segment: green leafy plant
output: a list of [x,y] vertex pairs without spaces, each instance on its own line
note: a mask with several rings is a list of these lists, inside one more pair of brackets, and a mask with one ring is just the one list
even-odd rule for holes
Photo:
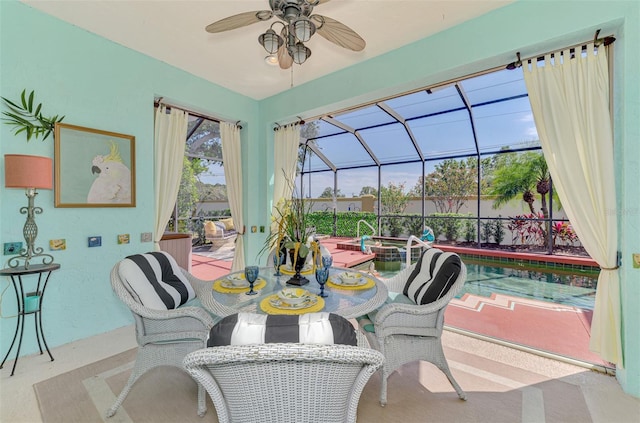
[[1,97],[11,111],[4,111],[3,115],[8,117],[2,119],[7,124],[14,127],[14,134],[26,133],[27,142],[33,137],[37,139],[39,136],[43,136],[43,141],[51,134],[54,129],[56,122],[61,122],[65,116],[60,117],[57,115],[51,117],[47,117],[42,114],[42,104],[40,103],[34,107],[34,100],[35,92],[31,91],[27,97],[26,89],[22,91],[20,104],[11,101],[4,97]]
[[[500,245],[504,239],[505,233],[502,220],[498,219],[494,219],[492,225],[493,223],[493,228],[492,235],[495,241],[498,245]],[[501,216],[502,215],[497,216],[500,218]]]

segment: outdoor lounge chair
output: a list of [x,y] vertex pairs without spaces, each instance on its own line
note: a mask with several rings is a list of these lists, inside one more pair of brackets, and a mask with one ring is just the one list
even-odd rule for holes
[[[107,417],[113,416],[125,399],[138,378],[148,371],[160,366],[174,366],[183,370],[182,361],[187,354],[204,347],[210,330],[215,322],[211,315],[201,307],[194,304],[195,292],[206,282],[196,278],[183,269],[179,268],[173,257],[164,252],[133,255],[117,263],[111,271],[111,284],[114,292],[131,311],[134,318],[138,348],[135,364],[127,383],[113,405],[107,412]],[[206,413],[205,391],[199,384],[198,389],[198,414],[202,416]]]
[[382,368],[380,403],[384,406],[387,402],[387,380],[391,373],[404,364],[419,360],[431,362],[445,374],[461,400],[466,399],[466,395],[451,374],[442,346],[441,337],[443,329],[445,309],[449,302],[461,289],[466,279],[466,267],[455,253],[444,253],[436,248],[425,249],[419,260],[393,277],[384,281],[390,292],[398,295],[374,312],[359,320],[359,325],[364,332],[371,346],[384,354],[385,362]]

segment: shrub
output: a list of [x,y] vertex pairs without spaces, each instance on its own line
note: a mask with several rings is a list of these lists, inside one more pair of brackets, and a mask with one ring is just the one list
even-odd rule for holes
[[471,242],[475,241],[477,236],[477,232],[476,221],[472,219],[466,219],[464,222],[464,237],[466,242]]
[[[498,245],[500,245],[504,239],[505,233],[502,220],[500,219],[496,219],[491,223],[493,223],[493,227],[492,234],[495,241]],[[500,215],[497,217],[501,217]]]
[[490,243],[493,235],[493,225],[492,221],[488,220],[481,222],[481,241],[486,243]]

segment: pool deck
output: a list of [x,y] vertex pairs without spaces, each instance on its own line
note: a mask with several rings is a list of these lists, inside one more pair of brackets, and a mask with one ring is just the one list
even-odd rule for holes
[[[613,367],[588,350],[592,312],[564,305],[498,294],[494,294],[489,298],[466,294],[462,298],[452,300],[445,314],[446,325],[463,331],[477,333],[483,336],[534,349],[601,367]],[[485,255],[588,266],[598,266],[595,262],[589,258],[495,251],[490,251],[467,248],[457,248],[445,245],[436,245],[443,250],[475,255]],[[345,238],[326,238],[320,241],[332,254],[335,267],[353,267],[373,259],[374,255],[355,251],[338,249],[336,244],[345,242]],[[232,262],[216,260],[193,253],[192,272],[195,276],[205,280],[212,280],[228,273]]]

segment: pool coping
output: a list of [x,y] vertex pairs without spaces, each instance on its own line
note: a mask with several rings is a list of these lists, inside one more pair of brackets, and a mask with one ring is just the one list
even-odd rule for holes
[[484,260],[488,260],[505,263],[514,262],[526,263],[534,265],[554,267],[564,269],[568,269],[590,271],[599,271],[600,269],[596,261],[589,257],[567,256],[518,252],[491,250],[464,247],[460,247],[449,245],[435,244],[434,247],[448,252],[453,252],[476,259]]

